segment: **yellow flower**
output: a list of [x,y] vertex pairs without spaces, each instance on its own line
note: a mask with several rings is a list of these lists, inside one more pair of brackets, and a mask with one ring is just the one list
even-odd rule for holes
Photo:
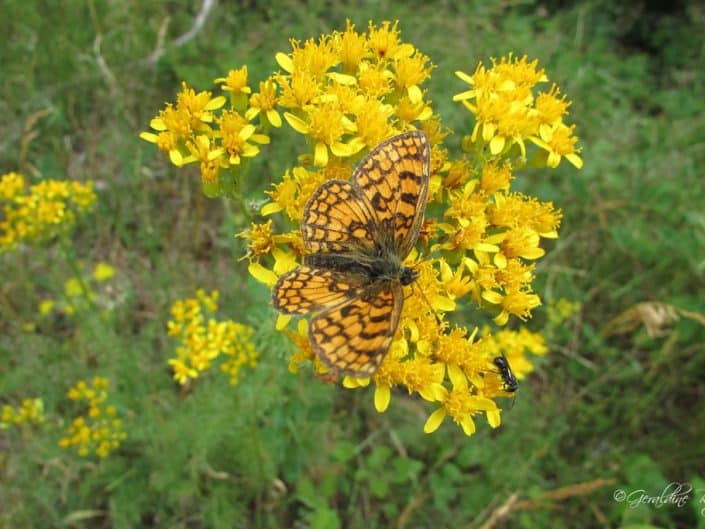
[[400,56],[394,62],[394,82],[399,90],[407,93],[411,103],[415,104],[422,101],[423,95],[421,90],[418,85],[429,77],[433,66],[429,64],[429,58],[416,50],[412,56]]
[[486,193],[491,195],[501,191],[508,191],[512,177],[511,166],[508,162],[500,165],[497,161],[488,161],[483,165],[482,174],[480,182],[480,186]]
[[446,175],[443,179],[443,188],[450,190],[456,190],[464,186],[464,185],[473,175],[473,170],[468,159],[460,159],[451,163]]
[[41,243],[68,231],[73,227],[78,219],[90,211],[96,199],[92,182],[82,183],[57,180],[47,180],[31,186],[24,193],[24,178],[15,173],[9,173],[0,177],[0,197],[8,200],[2,205],[2,219],[0,223],[0,251],[15,249],[19,243]]
[[53,300],[49,299],[45,300],[43,300],[39,305],[39,312],[41,315],[45,315],[50,313],[53,309],[55,304]]
[[563,156],[573,165],[580,170],[583,165],[582,160],[578,154],[581,150],[575,146],[579,138],[573,136],[574,126],[567,126],[562,123],[560,123],[552,128],[550,134],[545,134],[551,138],[547,141],[537,138],[531,138],[534,143],[547,151],[547,166],[551,168],[557,167],[560,163]]
[[24,177],[20,174],[13,172],[5,174],[0,179],[0,200],[7,201],[11,201],[22,194],[25,186]]
[[364,146],[368,148],[373,148],[387,138],[393,135],[395,131],[389,121],[393,114],[394,108],[375,99],[365,99],[358,104],[355,112],[356,116],[355,126],[356,128],[356,135]]
[[371,21],[368,27],[368,42],[370,47],[378,59],[393,59],[412,55],[415,49],[410,44],[400,43],[399,39],[398,20],[390,27],[390,21],[384,21],[380,27],[375,27]]
[[93,453],[101,458],[107,457],[110,453],[118,448],[127,435],[123,428],[122,422],[118,417],[118,412],[115,406],[107,403],[109,397],[108,393],[109,383],[106,378],[98,376],[93,378],[90,385],[81,380],[69,389],[68,394],[69,399],[76,402],[84,402],[88,409],[85,415],[75,417],[66,432],[66,436],[61,438],[58,443],[61,447],[69,449],[73,447],[81,457],[86,457]]
[[[374,407],[381,412],[390,406],[393,387],[407,390],[436,405],[423,430],[435,431],[447,415],[469,435],[474,432],[477,415],[484,415],[492,428],[501,424],[500,410],[495,400],[509,395],[494,359],[503,354],[519,379],[534,367],[528,355],[546,352],[539,340],[509,330],[477,337],[478,329],[449,324],[461,320],[471,303],[493,316],[496,325],[505,325],[511,316],[526,320],[542,301],[532,289],[536,260],[542,257],[541,238],[557,238],[562,214],[551,205],[511,190],[514,175],[528,164],[556,167],[564,157],[574,164],[582,164],[571,124],[564,123],[570,103],[555,84],[540,93],[536,86],[549,80],[537,61],[511,55],[494,60],[489,68],[480,63],[472,75],[457,73],[471,88],[454,98],[472,113],[475,122],[450,146],[460,143],[466,154],[457,159],[443,142],[452,133],[434,113],[424,85],[434,68],[429,58],[410,44],[402,42],[397,22],[370,23],[366,32],[358,32],[348,20],[345,29],[302,42],[291,40],[291,52],[275,54],[280,70],[259,84],[259,91],[251,95],[245,66],[215,81],[231,94],[229,109],[208,109],[211,96],[187,91],[161,112],[148,136],[178,164],[200,161],[202,178],[213,194],[226,191],[232,176],[247,177],[245,158],[255,156],[269,139],[265,134],[269,126],[281,126],[280,107],[289,126],[304,136],[307,146],[266,193],[271,200],[261,207],[261,215],[283,214],[264,223],[254,223],[239,236],[246,240],[249,274],[272,289],[281,275],[303,263],[306,250],[299,225],[310,197],[323,182],[332,179],[348,180],[362,154],[400,131],[422,128],[431,144],[428,202],[417,245],[405,261],[418,275],[414,284],[404,288],[404,304],[397,331],[387,355],[371,379],[342,379],[344,388],[374,387]],[[166,331],[178,341],[169,363],[176,381],[184,385],[215,365],[236,384],[244,366],[254,366],[259,356],[253,343],[254,330],[237,322],[216,319],[217,299],[198,292],[195,298],[175,301]],[[297,346],[288,369],[296,372],[304,362],[312,363],[314,374],[330,381],[337,374],[328,372],[311,350],[306,319],[291,325],[292,316],[278,315],[275,326]],[[49,217],[62,214],[48,209]]]
[[405,123],[411,123],[414,121],[422,121],[430,119],[433,115],[432,109],[421,99],[414,101],[408,95],[399,99],[399,100],[396,106],[396,113],[399,120]]
[[519,146],[522,158],[526,157],[525,140],[529,140],[546,151],[546,166],[556,168],[564,155],[576,168],[582,168],[582,161],[575,146],[577,138],[572,137],[573,126],[564,125],[562,119],[571,103],[563,96],[559,98],[559,88],[554,84],[548,92],[541,92],[535,97],[532,91],[536,84],[548,81],[543,69],[539,69],[537,60],[529,62],[527,57],[515,58],[511,54],[499,61],[493,60],[493,66],[489,70],[480,63],[472,77],[458,70],[455,75],[474,87],[453,97],[454,101],[459,101],[475,115],[477,120],[470,139],[472,143],[480,140],[489,145],[491,155],[500,155],[507,152],[515,144]]
[[336,36],[335,43],[342,67],[343,72],[349,74],[355,74],[362,61],[369,53],[367,47],[368,44],[366,35],[357,33],[354,25],[348,20],[346,20],[346,28],[344,32]]
[[299,41],[291,39],[292,51],[291,55],[280,53],[276,54],[276,59],[279,64],[287,73],[291,73],[295,71],[304,71],[309,73],[318,81],[322,80],[329,69],[338,64],[340,60],[336,52],[334,40],[328,36],[323,35],[317,44],[312,38],[305,42],[302,48]]
[[496,411],[497,407],[494,401],[486,397],[476,396],[471,394],[466,376],[461,369],[453,365],[448,365],[448,373],[453,385],[453,390],[443,392],[440,400],[442,405],[430,415],[424,426],[424,433],[431,433],[438,429],[445,417],[449,415],[456,423],[460,425],[466,435],[471,436],[475,431],[475,426],[472,416],[481,412]]
[[93,277],[98,281],[105,281],[112,278],[115,274],[115,269],[109,264],[102,262],[97,263],[93,272]]
[[218,78],[214,80],[214,83],[222,83],[223,85],[222,89],[226,91],[230,91],[234,97],[236,97],[241,94],[251,94],[251,89],[248,85],[248,70],[247,65],[242,66],[239,70],[231,69],[226,77],[222,78]]
[[222,147],[229,156],[228,161],[229,165],[239,165],[241,160],[240,156],[249,157],[255,157],[259,152],[259,147],[247,142],[252,141],[258,144],[268,144],[270,140],[268,136],[256,133],[256,126],[249,124],[247,120],[234,111],[225,111],[218,120],[220,128]]
[[318,82],[313,75],[306,71],[294,70],[289,76],[277,75],[276,80],[277,84],[281,87],[282,93],[279,99],[279,105],[286,108],[295,109],[302,109],[313,102],[313,101],[319,94],[319,89]]
[[308,108],[304,119],[290,113],[285,113],[285,117],[290,126],[300,133],[311,136],[315,142],[314,153],[314,166],[325,167],[329,161],[329,150],[333,155],[343,158],[351,156],[361,150],[365,146],[357,137],[345,143],[342,135],[354,133],[356,129],[355,125],[345,116],[336,101]]
[[267,223],[259,224],[252,223],[250,229],[238,235],[241,237],[249,240],[247,245],[248,249],[248,256],[258,257],[271,252],[275,244],[272,231],[272,221],[268,219]]
[[[214,120],[213,111],[222,107],[226,101],[223,96],[212,97],[210,92],[204,91],[197,93],[184,82],[182,82],[182,90],[177,96],[176,106],[169,104],[150,123],[151,128],[157,131],[159,135],[147,132],[140,133],[140,137],[144,140],[160,144],[159,137],[163,132],[168,131],[175,135],[175,141],[188,139],[196,132],[204,132],[208,130],[207,124]],[[174,156],[169,150],[170,156]]]
[[560,91],[559,87],[553,84],[549,92],[543,92],[538,94],[535,105],[541,123],[539,131],[540,137],[546,141],[550,140],[552,129],[554,127],[562,122],[562,117],[566,114],[571,102],[567,101],[565,96],[559,97]]
[[252,367],[256,366],[259,355],[251,341],[255,330],[230,320],[220,321],[211,318],[207,322],[203,312],[214,313],[219,309],[217,302],[219,294],[216,290],[208,294],[199,288],[195,298],[176,301],[172,307],[172,315],[174,319],[167,323],[168,335],[178,338],[180,342],[176,349],[176,357],[166,361],[172,367],[174,380],[183,385],[198,377],[200,373],[210,369],[212,363],[224,355],[230,358],[220,365],[220,369],[229,375],[231,384],[236,385],[241,367],[246,365]]
[[221,164],[221,158],[224,154],[224,148],[218,147],[216,143],[211,141],[209,137],[205,135],[198,135],[191,141],[187,142],[187,146],[192,155],[188,158],[184,159],[184,163],[193,160],[198,160],[200,163],[200,169],[202,181],[207,184],[215,184],[218,180],[218,176]]
[[41,398],[23,399],[19,406],[15,407],[8,405],[3,405],[0,417],[0,429],[5,429],[12,425],[30,424],[34,425],[38,425],[45,422],[44,409],[44,404]]
[[275,190],[265,192],[273,201],[262,208],[261,215],[269,215],[276,212],[284,211],[291,220],[299,222],[303,214],[305,204],[313,193],[326,179],[325,174],[321,171],[309,171],[302,167],[295,167],[291,172],[287,171],[282,178],[282,182],[274,185]]
[[278,102],[277,97],[277,86],[274,80],[271,78],[259,83],[259,92],[253,94],[250,98],[250,106],[246,112],[245,117],[250,120],[259,115],[270,125],[278,128],[282,126],[281,118],[276,108]]

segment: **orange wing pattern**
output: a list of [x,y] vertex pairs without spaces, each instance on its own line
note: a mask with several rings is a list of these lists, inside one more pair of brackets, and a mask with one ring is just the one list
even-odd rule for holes
[[313,253],[321,253],[351,251],[359,251],[366,247],[370,249],[373,245],[373,233],[374,225],[368,208],[358,196],[350,182],[331,180],[319,186],[305,206],[301,229],[306,248]]
[[399,264],[410,251],[417,239],[427,199],[430,168],[430,148],[425,135],[419,131],[411,131],[387,140],[371,151],[356,168],[350,182],[331,180],[321,185],[305,205],[301,230],[305,245],[309,252],[302,266],[282,276],[274,287],[273,304],[276,309],[287,314],[317,313],[309,324],[309,342],[321,361],[331,369],[356,377],[369,377],[375,373],[388,351],[398,327],[403,303],[402,279],[409,270]]
[[286,314],[305,314],[341,304],[358,295],[362,291],[364,278],[351,274],[347,274],[330,270],[322,270],[303,265],[281,276],[275,285],[272,298],[274,308]]
[[331,308],[311,319],[309,330],[309,339],[313,349],[324,364],[328,367],[349,376],[358,377],[369,377],[376,371],[387,353],[398,327],[403,301],[403,293],[400,284],[391,282],[375,290],[369,289],[360,297],[355,298],[344,304]]
[[392,245],[398,256],[403,259],[410,251],[417,239],[427,199],[430,169],[430,148],[425,134],[420,131],[411,131],[387,140],[372,150],[356,169],[352,178],[353,184],[368,201],[377,224],[376,240]]

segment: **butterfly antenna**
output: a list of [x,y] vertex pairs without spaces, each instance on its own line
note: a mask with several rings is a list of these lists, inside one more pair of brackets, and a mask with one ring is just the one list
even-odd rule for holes
[[424,300],[431,312],[434,316],[437,324],[441,329],[445,329],[442,321],[424,293],[422,289],[414,284],[413,288],[419,293],[421,298]]

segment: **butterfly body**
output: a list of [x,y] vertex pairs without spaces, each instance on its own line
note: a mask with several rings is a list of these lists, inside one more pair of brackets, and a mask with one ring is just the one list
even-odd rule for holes
[[331,180],[324,183],[314,192],[304,209],[301,231],[307,251],[303,265],[282,276],[274,287],[273,306],[285,314],[315,314],[309,325],[309,343],[324,364],[335,371],[354,376],[370,376],[376,371],[387,352],[397,330],[403,304],[403,287],[416,280],[417,272],[402,263],[417,239],[426,203],[430,168],[430,149],[425,135],[418,131],[411,131],[389,139],[372,150],[355,169],[351,181]]

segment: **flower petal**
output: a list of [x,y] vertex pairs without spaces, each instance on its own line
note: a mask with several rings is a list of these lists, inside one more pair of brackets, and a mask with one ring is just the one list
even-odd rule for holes
[[374,402],[376,410],[381,413],[385,412],[388,407],[391,397],[390,386],[382,384],[377,384],[375,391],[374,398]]
[[442,407],[432,413],[428,418],[424,426],[424,433],[428,434],[432,433],[438,429],[442,423],[446,415],[446,410]]

